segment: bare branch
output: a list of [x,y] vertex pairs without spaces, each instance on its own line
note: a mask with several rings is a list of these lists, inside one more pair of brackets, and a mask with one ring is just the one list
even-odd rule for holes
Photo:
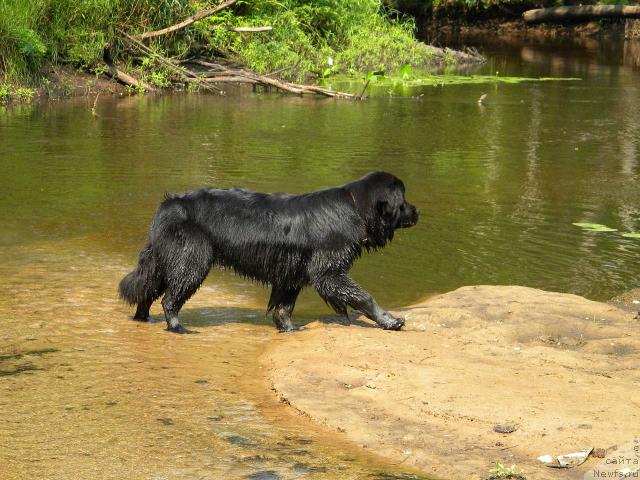
[[240,33],[245,32],[261,32],[270,31],[274,28],[271,26],[263,26],[261,27],[226,27],[226,30]]
[[160,36],[168,34],[184,28],[194,23],[199,20],[206,18],[236,3],[239,0],[225,0],[216,6],[210,9],[203,10],[186,19],[181,22],[160,30],[147,32],[135,36],[136,39],[141,40],[148,38]]
[[[262,75],[257,74],[246,70],[234,68],[226,68],[218,69],[206,72],[207,79],[202,79],[208,83],[247,83],[273,87],[282,91],[298,95],[309,94],[318,94],[330,97],[343,98],[354,98],[352,94],[334,91],[323,87],[297,84],[288,82]],[[186,79],[187,83],[193,81],[192,79]]]

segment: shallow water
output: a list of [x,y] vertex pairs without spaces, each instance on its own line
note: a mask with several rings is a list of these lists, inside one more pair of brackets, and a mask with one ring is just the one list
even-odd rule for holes
[[[279,338],[263,315],[268,291],[228,273],[214,272],[183,311],[184,321],[201,333],[182,337],[164,332],[162,322],[148,325],[130,321],[131,310],[116,301],[116,283],[134,264],[138,250],[144,243],[149,221],[163,194],[208,185],[222,187],[241,186],[262,191],[302,192],[347,182],[377,168],[391,171],[406,181],[408,197],[423,214],[417,227],[399,232],[391,247],[359,260],[352,275],[387,307],[400,307],[427,295],[471,284],[517,284],[569,292],[601,300],[638,286],[640,240],[623,238],[621,232],[640,231],[640,116],[640,75],[634,65],[592,54],[528,47],[494,49],[489,63],[477,72],[509,75],[581,77],[580,82],[426,88],[411,98],[379,98],[356,102],[260,95],[229,96],[185,95],[98,99],[97,118],[91,117],[91,99],[20,106],[0,113],[0,216],[0,273],[6,294],[0,301],[3,323],[0,344],[0,478],[376,478],[402,470],[363,453],[336,435],[311,425],[279,403],[262,378],[258,357],[267,343]],[[296,310],[299,323],[332,314],[312,292],[304,293]],[[575,222],[601,223],[620,230],[613,233],[588,233],[571,224]],[[484,106],[476,101],[486,92]]]

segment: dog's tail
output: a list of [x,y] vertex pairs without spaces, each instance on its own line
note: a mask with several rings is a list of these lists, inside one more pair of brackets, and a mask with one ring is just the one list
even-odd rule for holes
[[162,275],[159,269],[156,257],[153,251],[151,244],[148,242],[139,254],[138,263],[135,269],[124,277],[119,284],[119,294],[122,299],[131,305],[136,305],[142,303],[149,303],[158,297],[162,283]]

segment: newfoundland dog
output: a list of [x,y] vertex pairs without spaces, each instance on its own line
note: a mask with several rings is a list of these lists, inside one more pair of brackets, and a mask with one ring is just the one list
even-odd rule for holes
[[369,293],[346,274],[363,249],[374,250],[382,247],[393,238],[395,229],[414,226],[418,220],[418,210],[404,200],[405,188],[401,180],[389,173],[373,172],[360,179],[342,186],[299,195],[280,193],[267,194],[238,189],[202,189],[182,194],[168,196],[161,204],[152,220],[148,242],[140,253],[137,268],[122,279],[119,285],[120,296],[131,305],[138,305],[133,319],[148,321],[150,305],[164,293],[162,302],[168,330],[179,333],[187,332],[179,322],[178,315],[182,306],[198,289],[213,266],[229,268],[244,276],[272,286],[267,312],[273,312],[273,321],[279,330],[285,332],[295,330],[291,317],[298,296],[302,288],[310,284],[338,314],[347,315],[347,307],[358,310],[385,329],[398,330],[404,325],[404,319],[395,317],[380,307]]

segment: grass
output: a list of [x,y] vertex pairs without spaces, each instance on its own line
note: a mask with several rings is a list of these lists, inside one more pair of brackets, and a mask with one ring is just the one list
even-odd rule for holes
[[525,480],[525,474],[524,470],[517,468],[515,464],[508,467],[496,461],[496,465],[494,469],[490,470],[488,480],[499,480],[506,479],[521,480]]
[[0,70],[5,78],[21,78],[38,68],[45,57],[47,50],[43,41],[37,31],[41,19],[44,2],[26,2],[19,0],[3,0],[0,4]]
[[18,86],[13,84],[5,83],[0,83],[0,103],[5,103],[12,100],[30,100],[35,93],[34,89],[28,87]]
[[190,3],[186,0],[32,0],[1,0],[0,5],[0,79],[24,82],[38,79],[40,69],[45,62],[66,63],[89,69],[100,65],[103,49],[106,44],[119,45],[114,30],[118,24],[131,29],[159,28],[178,20],[191,11]]

